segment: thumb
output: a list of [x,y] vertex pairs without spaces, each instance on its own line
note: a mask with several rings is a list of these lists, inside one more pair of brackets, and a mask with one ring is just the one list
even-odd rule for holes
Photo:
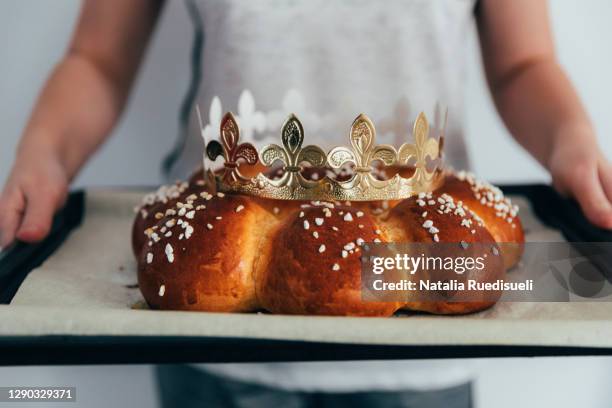
[[53,216],[56,210],[62,203],[66,192],[56,189],[50,189],[32,188],[25,191],[25,197],[26,205],[23,220],[16,234],[17,238],[23,241],[30,242],[36,242],[45,238],[49,233],[53,219]]
[[598,166],[594,165],[587,168],[580,166],[579,170],[574,173],[568,187],[573,197],[577,200],[586,216],[593,224],[602,228],[612,229],[612,205],[602,184],[600,177]]
[[23,217],[23,212],[25,208],[25,200],[23,192],[18,188],[9,189],[4,191],[0,197],[0,249],[9,246],[15,239],[16,232],[20,225]]

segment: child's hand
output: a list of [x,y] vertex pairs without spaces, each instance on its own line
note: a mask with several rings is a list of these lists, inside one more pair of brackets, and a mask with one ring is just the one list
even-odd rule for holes
[[[164,3],[160,0],[103,1],[89,0],[84,2],[75,32],[66,54],[56,67],[42,91],[22,137],[15,164],[0,197],[0,247],[6,246],[16,239],[31,242],[43,239],[49,232],[54,212],[62,205],[66,197],[68,184],[89,157],[109,135],[124,107],[132,84],[147,44]],[[90,108],[93,100],[96,108]]]
[[0,197],[0,247],[6,247],[16,239],[28,242],[34,242],[44,239],[49,232],[55,211],[62,206],[67,195],[68,179],[66,172],[57,154],[48,151],[40,150],[35,152],[24,152],[17,157],[13,168]]
[[592,223],[604,228],[612,228],[612,169],[597,146],[597,141],[588,116],[573,86],[557,60],[549,18],[548,2],[541,0],[484,0],[479,3],[477,19],[485,70],[495,103],[506,125],[515,139],[549,170],[558,191],[572,196],[578,201],[587,217]]
[[573,143],[557,143],[552,152],[548,165],[553,180],[553,184],[560,193],[572,196],[577,200],[588,219],[594,224],[600,227],[612,229],[612,166],[605,158],[595,143],[585,143],[575,142]]

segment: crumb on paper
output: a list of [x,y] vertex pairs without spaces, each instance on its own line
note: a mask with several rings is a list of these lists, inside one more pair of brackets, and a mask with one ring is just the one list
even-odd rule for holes
[[147,304],[144,300],[139,300],[132,304],[130,307],[133,310],[148,310],[149,308]]

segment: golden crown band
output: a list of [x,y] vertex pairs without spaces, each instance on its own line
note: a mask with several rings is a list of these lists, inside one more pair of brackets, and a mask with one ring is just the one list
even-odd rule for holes
[[[224,160],[223,168],[213,173],[204,166],[205,179],[215,184],[215,190],[283,200],[362,201],[393,200],[407,198],[419,193],[432,191],[440,185],[443,178],[441,169],[443,141],[443,132],[438,139],[430,136],[429,124],[424,113],[419,114],[413,126],[414,143],[404,143],[397,149],[390,145],[376,145],[376,132],[373,122],[363,113],[355,119],[350,130],[350,142],[352,147],[336,147],[326,153],[316,145],[303,146],[304,132],[302,124],[295,115],[290,115],[281,129],[281,145],[269,144],[259,151],[250,143],[240,143],[240,128],[233,113],[226,113],[220,123],[220,141],[210,141],[206,146],[206,154],[210,160],[216,160],[220,155]],[[245,177],[239,168],[243,165],[255,166],[259,162],[269,170],[260,172],[252,177]],[[306,168],[328,170],[323,177],[315,179],[304,175]],[[349,168],[349,177],[337,177],[339,170]],[[393,175],[385,179],[383,174],[391,170]],[[406,173],[399,169],[410,169]],[[409,173],[409,177],[402,176]]]

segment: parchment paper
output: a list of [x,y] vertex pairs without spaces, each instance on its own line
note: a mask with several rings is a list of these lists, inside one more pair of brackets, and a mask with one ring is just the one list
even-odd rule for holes
[[[140,201],[142,193],[119,191],[91,191],[87,194],[86,215],[82,226],[71,235],[59,250],[40,267],[29,274],[10,305],[0,306],[0,335],[144,335],[167,336],[208,336],[394,345],[528,345],[553,346],[612,347],[612,302],[588,303],[499,303],[491,309],[474,315],[449,317],[403,313],[391,318],[368,318],[293,316],[261,314],[231,314],[137,310],[131,307],[142,299],[136,284],[136,266],[130,248],[130,233],[134,205]],[[557,231],[544,227],[534,216],[526,200],[516,197],[529,241],[559,241],[564,239]]]

